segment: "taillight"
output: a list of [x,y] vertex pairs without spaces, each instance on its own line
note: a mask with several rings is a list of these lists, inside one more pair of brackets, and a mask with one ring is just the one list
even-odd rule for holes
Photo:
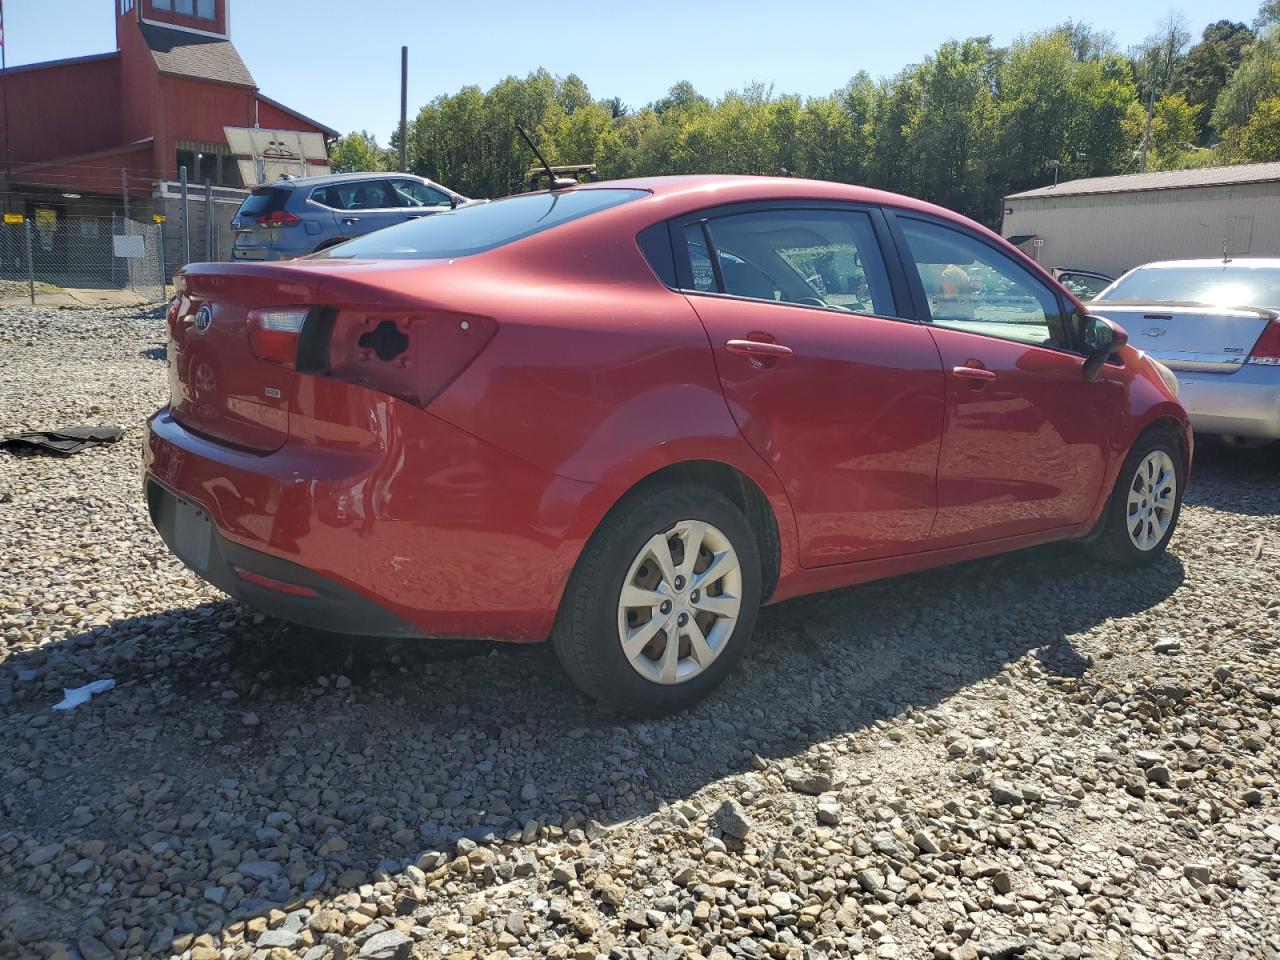
[[291,227],[296,225],[302,221],[299,217],[287,211],[279,210],[270,213],[258,218],[256,223],[260,226],[271,227]]
[[297,358],[300,332],[309,312],[308,308],[268,308],[250,311],[248,315],[248,340],[250,348],[254,355],[265,361],[294,368]]
[[328,332],[326,375],[403,399],[424,408],[466,369],[496,333],[497,321],[488,317],[442,311],[400,313],[384,311],[339,310]]
[[1269,320],[1255,344],[1247,360],[1248,364],[1271,365],[1280,365],[1280,320]]
[[177,324],[182,300],[182,296],[175,296],[170,302],[167,310],[165,319],[171,336],[176,336]]

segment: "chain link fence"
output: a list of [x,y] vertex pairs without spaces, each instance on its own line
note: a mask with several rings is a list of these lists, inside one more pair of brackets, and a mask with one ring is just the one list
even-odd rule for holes
[[116,216],[104,218],[28,218],[20,222],[0,222],[0,279],[27,283],[33,301],[41,284],[64,288],[131,290],[154,302],[165,300],[165,265],[162,233],[160,225],[141,223]]

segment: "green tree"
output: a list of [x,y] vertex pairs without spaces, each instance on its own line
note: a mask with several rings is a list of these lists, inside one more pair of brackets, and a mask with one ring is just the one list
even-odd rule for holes
[[1200,126],[1198,142],[1206,142],[1210,129],[1211,115],[1220,93],[1244,59],[1245,51],[1255,38],[1255,34],[1246,24],[1221,20],[1205,27],[1200,41],[1190,48],[1173,79],[1172,89],[1184,95],[1189,103],[1200,110]]
[[334,173],[344,173],[374,171],[382,171],[394,169],[397,161],[391,157],[388,151],[380,147],[375,137],[365,131],[350,133],[338,139],[330,148],[330,166]]
[[[1156,102],[1150,126],[1150,138],[1148,146],[1148,170],[1176,169],[1189,165],[1188,154],[1195,154],[1193,142],[1199,127],[1198,118],[1199,110],[1187,102],[1186,98],[1180,94],[1173,94],[1162,98]],[[1142,141],[1147,127],[1147,112],[1138,102],[1130,105],[1123,123],[1126,131],[1132,139]]]

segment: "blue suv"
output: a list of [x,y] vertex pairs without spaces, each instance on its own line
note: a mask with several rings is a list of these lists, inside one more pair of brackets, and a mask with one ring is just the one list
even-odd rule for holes
[[398,223],[484,201],[472,200],[429,180],[407,174],[391,173],[357,173],[281,180],[254,189],[242,205],[231,223],[236,234],[231,256],[234,261],[263,261],[295,259]]

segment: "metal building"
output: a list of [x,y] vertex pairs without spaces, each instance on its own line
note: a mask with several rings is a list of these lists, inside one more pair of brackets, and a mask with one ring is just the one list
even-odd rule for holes
[[1132,267],[1157,260],[1222,256],[1225,247],[1230,256],[1280,256],[1280,163],[1263,163],[1081,179],[1006,196],[1002,232],[1045,267],[1093,270],[1116,276]]

